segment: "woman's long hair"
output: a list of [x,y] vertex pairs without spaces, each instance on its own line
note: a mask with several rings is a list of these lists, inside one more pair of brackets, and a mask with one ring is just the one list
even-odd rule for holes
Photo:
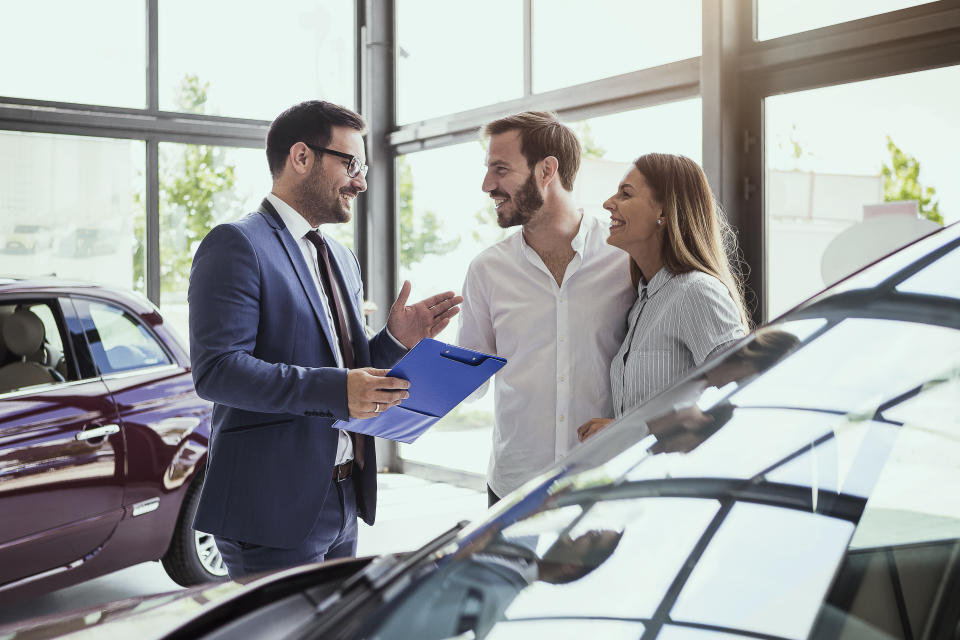
[[[735,234],[716,203],[703,170],[695,162],[684,156],[660,153],[649,153],[634,160],[635,168],[643,175],[662,211],[665,219],[662,253],[663,263],[673,273],[683,273],[695,270],[714,276],[725,285],[739,311],[744,326],[749,329],[751,325],[745,306],[739,256]],[[635,285],[639,282],[640,272],[635,262],[631,261],[631,270]]]

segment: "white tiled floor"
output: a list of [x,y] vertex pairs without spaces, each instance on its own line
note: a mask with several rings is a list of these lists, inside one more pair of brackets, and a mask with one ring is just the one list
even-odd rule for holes
[[[358,543],[358,555],[369,555],[413,549],[432,539],[461,520],[474,520],[483,516],[486,510],[486,495],[480,492],[400,474],[381,474],[379,478],[378,509],[376,525],[371,528],[361,522]],[[159,562],[147,562],[77,585],[8,606],[0,608],[0,626],[16,621],[94,605],[124,598],[179,589],[178,585],[168,578]]]

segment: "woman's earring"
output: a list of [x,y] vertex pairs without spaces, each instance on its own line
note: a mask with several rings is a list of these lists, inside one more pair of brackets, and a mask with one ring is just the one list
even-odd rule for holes
[[660,218],[657,220],[657,224],[662,226],[663,222],[663,220],[664,219]]

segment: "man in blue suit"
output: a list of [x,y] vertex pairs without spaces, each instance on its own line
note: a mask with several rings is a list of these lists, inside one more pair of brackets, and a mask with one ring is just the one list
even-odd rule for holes
[[389,368],[422,338],[435,336],[458,311],[462,299],[449,291],[408,306],[409,282],[404,283],[383,330],[368,340],[361,317],[363,290],[358,262],[350,250],[317,230],[323,224],[349,222],[352,202],[365,188],[364,120],[351,110],[323,101],[306,101],[283,112],[271,125],[265,146],[274,186],[258,210],[237,221],[216,226],[203,240],[194,258],[189,287],[191,357],[197,394],[215,403],[205,479],[194,524],[196,529],[213,534],[231,577],[356,554],[357,514],[372,526],[376,514],[376,462],[373,438],[331,428],[336,419],[368,419],[408,397],[408,381],[385,376]]

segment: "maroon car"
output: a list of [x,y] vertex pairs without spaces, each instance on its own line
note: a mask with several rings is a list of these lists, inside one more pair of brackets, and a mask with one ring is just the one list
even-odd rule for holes
[[195,395],[188,354],[152,304],[138,295],[109,288],[54,280],[0,280],[0,603],[43,593],[148,560],[161,560],[171,579],[186,586],[227,575],[211,537],[191,528],[205,465],[212,405]]

